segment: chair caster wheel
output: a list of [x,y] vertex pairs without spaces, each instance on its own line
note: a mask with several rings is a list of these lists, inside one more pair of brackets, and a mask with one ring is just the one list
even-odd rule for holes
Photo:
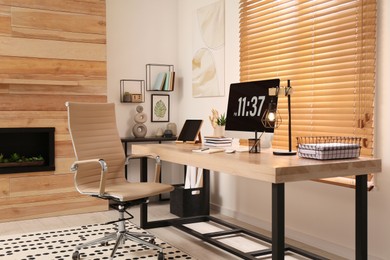
[[77,251],[75,251],[72,255],[72,260],[80,260],[80,253]]
[[159,252],[158,256],[158,260],[164,260],[164,253],[163,252]]
[[[104,241],[106,242],[101,242],[100,245],[103,246],[108,246],[109,245],[108,241]],[[104,234],[105,236],[109,234],[109,232],[105,232]]]

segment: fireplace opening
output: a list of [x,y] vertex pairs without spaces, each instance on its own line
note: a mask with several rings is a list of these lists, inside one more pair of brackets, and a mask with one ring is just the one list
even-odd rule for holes
[[0,155],[2,159],[0,162],[0,173],[16,173],[27,172],[50,171],[55,171],[55,159],[54,134],[55,128],[53,127],[46,128],[42,127],[35,127],[33,128],[0,128]]

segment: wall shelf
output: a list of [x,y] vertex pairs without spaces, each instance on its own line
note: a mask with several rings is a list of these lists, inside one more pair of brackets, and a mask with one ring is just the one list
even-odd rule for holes
[[146,90],[149,91],[173,91],[174,89],[175,73],[174,69],[174,65],[166,64],[146,64]]
[[120,99],[121,103],[141,103],[145,102],[145,81],[143,80],[129,79],[123,79],[121,80],[120,81]]

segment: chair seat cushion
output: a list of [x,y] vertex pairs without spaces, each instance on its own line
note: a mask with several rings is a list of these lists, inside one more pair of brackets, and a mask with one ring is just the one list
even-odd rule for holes
[[159,183],[150,182],[146,183],[130,183],[110,184],[106,184],[106,193],[111,196],[115,197],[121,201],[129,201],[161,194],[162,193],[169,192],[175,189],[171,185]]
[[[174,187],[168,184],[159,183],[151,182],[142,182],[132,183],[124,181],[112,180],[106,180],[105,195],[116,198],[120,201],[128,201],[140,199],[149,197],[163,193],[173,191]],[[88,187],[85,185],[81,191],[84,193],[97,194],[98,192],[95,185]]]

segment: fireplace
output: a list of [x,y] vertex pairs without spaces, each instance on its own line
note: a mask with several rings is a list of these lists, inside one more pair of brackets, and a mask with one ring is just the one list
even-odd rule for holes
[[[0,154],[1,158],[0,163],[0,174],[9,173],[33,172],[44,171],[55,171],[55,152],[54,145],[55,141],[54,136],[55,128],[34,127],[32,128],[0,128]],[[20,158],[19,160],[15,160],[15,158]]]

